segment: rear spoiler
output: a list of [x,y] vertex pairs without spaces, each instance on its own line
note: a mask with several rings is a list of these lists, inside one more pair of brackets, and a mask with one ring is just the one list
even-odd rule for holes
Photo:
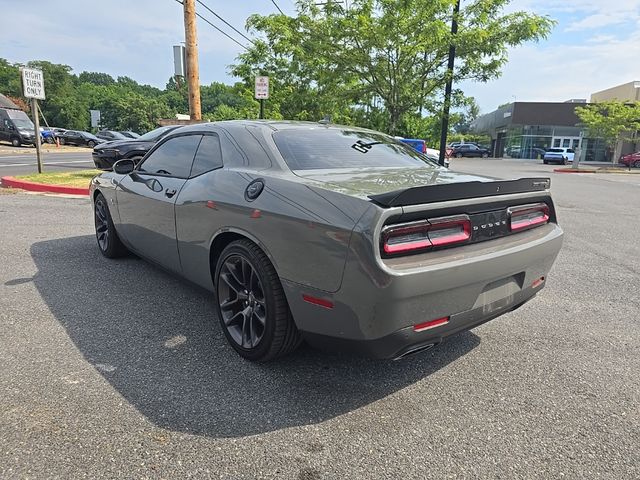
[[541,191],[549,190],[551,182],[549,178],[522,178],[515,180],[482,182],[478,181],[432,185],[415,187],[379,194],[369,195],[370,199],[384,207],[395,207],[473,198]]

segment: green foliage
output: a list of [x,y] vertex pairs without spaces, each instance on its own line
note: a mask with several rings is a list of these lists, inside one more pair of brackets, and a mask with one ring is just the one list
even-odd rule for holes
[[640,102],[628,103],[616,101],[609,101],[578,107],[575,110],[577,115],[588,132],[588,136],[592,138],[603,138],[609,145],[613,145],[620,141],[632,141],[636,131],[640,130]]
[[[90,130],[90,109],[101,110],[102,127],[118,130],[148,131],[158,126],[158,119],[171,117],[176,113],[188,113],[187,88],[183,81],[178,85],[172,77],[164,90],[141,84],[126,76],[115,79],[106,73],[96,72],[83,72],[76,76],[72,72],[71,67],[44,61],[32,61],[28,66],[42,69],[45,80],[46,100],[38,102],[48,125],[80,130]],[[253,93],[240,84],[230,86],[219,83],[201,86],[202,110],[204,118],[216,119],[258,118],[258,104],[252,97]],[[20,64],[12,64],[0,57],[0,93],[13,97],[19,103],[26,105],[22,96],[19,68]],[[279,111],[268,111],[274,119],[280,117]]]
[[449,46],[453,40],[458,48],[453,81],[473,80],[485,82],[499,76],[502,66],[507,62],[507,47],[546,38],[554,23],[551,19],[524,12],[502,13],[509,0],[478,0],[464,2],[459,17],[459,34],[454,38],[450,35],[450,23],[454,0],[351,0],[346,10],[343,3],[327,2],[318,7],[313,0],[298,1],[298,15],[294,18],[283,15],[251,16],[246,25],[263,39],[241,55],[231,71],[249,86],[257,74],[269,73],[274,89],[274,100],[286,118],[305,118],[318,119],[328,114],[337,119],[364,121],[365,126],[377,127],[394,134],[405,133],[404,128],[415,128],[415,123],[410,117],[432,111],[429,107],[439,102],[448,74],[446,67]]

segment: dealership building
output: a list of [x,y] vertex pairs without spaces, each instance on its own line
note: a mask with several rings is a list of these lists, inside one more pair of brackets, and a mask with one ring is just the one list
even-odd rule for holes
[[[491,139],[491,152],[493,157],[540,158],[547,149],[555,147],[576,148],[581,147],[581,160],[588,162],[618,162],[613,157],[613,151],[600,138],[589,138],[579,125],[580,121],[575,112],[576,107],[587,104],[586,99],[574,99],[564,102],[515,102],[505,105],[491,113],[480,116],[471,123],[471,130],[475,133],[488,135]],[[629,102],[640,101],[640,82],[630,82],[591,95],[591,103],[612,100],[616,100]],[[628,153],[637,149],[640,145],[627,142],[621,148],[622,153]]]

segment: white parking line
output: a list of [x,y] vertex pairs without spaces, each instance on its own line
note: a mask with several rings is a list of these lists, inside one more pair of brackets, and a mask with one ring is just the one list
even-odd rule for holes
[[[43,165],[62,165],[66,164],[85,163],[89,163],[93,164],[93,160],[76,160],[74,161],[70,161],[48,162],[43,162]],[[35,162],[31,163],[27,163],[7,164],[0,164],[0,168],[7,167],[31,166],[35,166],[38,164]]]

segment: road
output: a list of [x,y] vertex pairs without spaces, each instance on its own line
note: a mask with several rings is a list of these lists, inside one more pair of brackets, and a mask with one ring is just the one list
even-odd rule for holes
[[[50,153],[43,152],[43,168],[45,172],[62,171],[67,171],[71,169],[84,169],[95,168],[91,156],[91,149],[78,149],[78,152]],[[35,149],[29,153],[9,154],[0,154],[0,176],[7,176],[24,175],[33,173],[37,173],[37,163]]]
[[245,362],[232,352],[215,320],[212,296],[133,257],[112,262],[100,256],[95,245],[89,200],[14,193],[0,194],[0,329],[0,478],[196,478],[263,479],[585,478],[640,479],[640,300],[638,296],[640,269],[640,176],[554,174],[552,168],[526,161],[455,159],[452,168],[505,178],[549,175],[566,241],[545,288],[535,299],[520,309],[453,338],[430,351],[395,362],[329,354],[305,348],[277,362],[261,366]]

